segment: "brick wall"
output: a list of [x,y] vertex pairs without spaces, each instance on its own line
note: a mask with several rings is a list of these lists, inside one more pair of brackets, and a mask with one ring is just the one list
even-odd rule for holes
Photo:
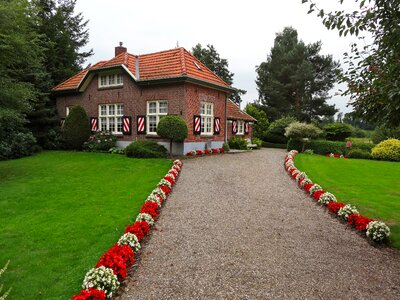
[[232,122],[230,121],[228,121],[228,140],[233,137],[236,136],[243,137],[241,138],[247,139],[251,139],[253,135],[253,127],[250,123],[249,126],[249,132],[246,134],[241,135],[237,135],[232,133]]
[[[209,88],[187,83],[166,84],[155,86],[138,86],[125,72],[123,75],[123,86],[119,87],[102,89],[98,89],[98,77],[96,74],[83,93],[57,96],[57,108],[60,118],[65,118],[67,106],[80,105],[84,108],[89,117],[98,117],[98,105],[103,104],[120,103],[124,105],[124,115],[132,116],[133,126],[132,135],[122,136],[118,136],[118,141],[131,141],[148,138],[163,141],[162,139],[153,136],[139,135],[137,133],[136,117],[139,115],[146,115],[146,102],[149,100],[168,100],[168,114],[181,115],[186,121],[188,126],[189,134],[185,142],[212,141],[224,141],[225,127],[225,109],[226,93]],[[210,137],[204,137],[193,134],[193,115],[200,115],[200,101],[210,102],[214,103],[214,117],[221,117],[221,131],[219,135],[214,135]]]

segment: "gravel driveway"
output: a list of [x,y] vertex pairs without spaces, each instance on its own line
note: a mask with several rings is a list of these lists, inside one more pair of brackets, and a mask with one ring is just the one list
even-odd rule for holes
[[264,149],[248,153],[215,156],[185,160],[181,176],[162,212],[155,230],[142,252],[141,259],[128,282],[125,292],[119,299],[400,299],[400,252],[386,247],[375,247],[348,227],[332,217],[301,191],[285,172],[283,166],[284,150]]

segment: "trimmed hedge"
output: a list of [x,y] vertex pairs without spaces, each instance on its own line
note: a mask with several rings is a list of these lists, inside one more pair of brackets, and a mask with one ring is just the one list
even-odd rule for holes
[[265,148],[272,148],[285,149],[287,148],[287,144],[273,143],[263,141],[262,143],[262,147]]
[[244,139],[240,137],[234,137],[227,141],[228,142],[230,149],[236,149],[243,150],[247,150],[247,144],[248,144],[247,140]]
[[350,158],[367,159],[371,159],[371,154],[367,151],[360,149],[354,149],[349,152],[348,155]]
[[[339,154],[347,154],[350,150],[346,148],[346,142],[333,141],[323,140],[313,140],[306,144],[305,149],[310,149],[314,151],[314,153],[319,154],[325,155],[330,153]],[[359,143],[353,143],[352,148],[351,146],[350,152],[356,149],[361,149],[369,154],[374,146],[373,144]],[[292,139],[290,139],[287,145],[287,150],[296,150],[301,152],[303,144],[301,141],[297,141]]]
[[142,158],[163,158],[167,157],[167,149],[163,146],[153,141],[145,140],[141,141],[136,141],[128,145],[125,149],[125,153],[127,157]]

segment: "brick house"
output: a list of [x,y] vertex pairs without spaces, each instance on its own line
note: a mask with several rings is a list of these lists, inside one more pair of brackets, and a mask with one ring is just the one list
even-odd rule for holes
[[[135,140],[146,139],[154,140],[167,147],[168,141],[162,139],[156,135],[156,127],[159,120],[166,115],[180,115],[187,123],[189,134],[183,143],[177,143],[173,145],[173,154],[183,154],[193,150],[215,147],[220,147],[234,131],[233,126],[235,119],[241,136],[251,137],[251,122],[256,121],[251,118],[239,119],[244,113],[232,102],[227,98],[234,89],[216,75],[184,48],[180,48],[148,54],[140,55],[129,54],[121,42],[115,49],[115,57],[107,61],[101,61],[91,66],[56,86],[52,90],[56,98],[57,110],[62,122],[68,114],[71,107],[78,104],[83,107],[90,118],[92,131],[110,131],[118,137],[117,146],[124,147]],[[245,135],[240,124],[245,120],[248,129]]]

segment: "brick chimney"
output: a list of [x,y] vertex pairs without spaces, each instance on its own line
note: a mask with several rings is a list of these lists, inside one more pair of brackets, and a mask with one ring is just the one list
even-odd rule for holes
[[127,52],[127,48],[125,47],[123,47],[123,43],[121,42],[120,41],[119,46],[115,47],[115,56],[117,56],[122,53],[126,53]]

